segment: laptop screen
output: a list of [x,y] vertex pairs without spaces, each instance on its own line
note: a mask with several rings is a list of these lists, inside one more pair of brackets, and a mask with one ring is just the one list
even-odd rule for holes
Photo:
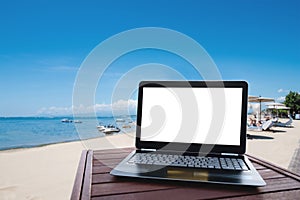
[[139,93],[137,129],[137,146],[154,147],[161,147],[169,143],[176,144],[193,144],[194,146],[205,145],[216,145],[215,150],[223,150],[229,147],[228,152],[241,152],[245,151],[246,122],[247,96],[247,83],[242,81],[217,81],[211,82],[197,81],[185,83],[178,81],[169,81],[153,82],[149,81],[140,83]]
[[[240,145],[241,114],[242,102],[242,88],[187,88],[145,87],[143,90],[142,119],[141,124],[141,141],[148,141],[172,142],[185,143],[197,143],[202,144],[211,141],[215,144],[230,145]],[[190,112],[192,118],[197,118],[199,119],[185,121],[186,124],[185,129],[182,129],[183,123],[183,109],[194,111],[193,112],[194,117]],[[212,131],[216,131],[211,125],[213,120],[217,120],[221,123],[220,126],[219,134],[212,133]],[[220,94],[224,92],[224,99],[214,101],[210,99],[221,95],[215,95],[211,93]],[[222,111],[214,109],[215,108],[225,107]],[[195,103],[190,103],[192,98],[195,98]],[[217,103],[220,105],[212,105],[213,102]],[[181,94],[190,94],[192,95],[178,95]],[[215,138],[209,138],[213,135]],[[182,134],[182,138],[178,136]]]

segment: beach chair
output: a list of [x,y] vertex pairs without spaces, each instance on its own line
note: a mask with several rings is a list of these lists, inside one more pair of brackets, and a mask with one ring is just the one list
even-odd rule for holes
[[278,127],[287,127],[291,128],[294,127],[292,123],[293,123],[293,120],[291,116],[289,116],[289,120],[287,122],[283,123],[278,121],[278,122],[273,123],[273,126]]
[[273,125],[273,122],[270,120],[266,121],[264,121],[261,126],[248,126],[248,130],[251,131],[255,131],[257,132],[269,130]]

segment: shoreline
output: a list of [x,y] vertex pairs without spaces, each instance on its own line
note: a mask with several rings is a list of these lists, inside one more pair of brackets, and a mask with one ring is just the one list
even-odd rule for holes
[[[78,139],[74,140],[57,142],[44,144],[35,145],[31,145],[20,147],[4,149],[0,149],[0,154],[6,152],[15,152],[20,151],[46,147],[54,145],[59,145],[75,143],[82,143],[87,142],[89,143],[93,141],[102,140],[106,140],[110,141],[110,139],[115,137],[118,138],[123,136],[124,135],[131,136],[129,137],[134,137],[134,134],[136,134],[132,132],[130,133],[125,133],[117,134],[102,136],[95,137],[91,138],[83,139]],[[114,141],[113,139],[112,141]]]
[[45,146],[58,144],[69,143],[73,142],[82,141],[79,139],[77,140],[70,140],[58,142],[50,143],[43,144],[33,145],[26,145],[19,147],[8,148],[0,149],[0,152],[5,151],[23,150],[28,149],[34,148],[45,147]]
[[[24,145],[19,147],[7,148],[0,149],[0,152],[5,151],[23,150],[27,149],[43,147],[50,145],[62,144],[67,143],[78,142],[88,140],[100,138],[111,136],[115,136],[113,135],[108,135],[106,136],[101,136],[95,137],[84,139],[80,139],[80,138],[78,139],[62,141],[59,142],[47,143],[35,145]],[[123,133],[121,134],[125,134],[127,133]]]

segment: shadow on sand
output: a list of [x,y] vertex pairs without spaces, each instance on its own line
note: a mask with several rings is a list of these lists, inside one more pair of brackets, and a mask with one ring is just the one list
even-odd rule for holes
[[282,130],[278,130],[274,129],[276,130],[273,129],[271,130],[269,130],[269,132],[276,133],[281,133],[286,132],[288,131]]
[[256,139],[267,139],[265,140],[275,139],[272,137],[259,135],[247,134],[247,139],[251,139],[249,140]]
[[[265,139],[267,140],[274,139],[274,137],[268,136],[259,135],[249,134],[248,132],[247,137],[247,139]],[[287,131],[283,130],[278,130],[274,129],[270,129],[262,132],[267,133],[283,133]]]

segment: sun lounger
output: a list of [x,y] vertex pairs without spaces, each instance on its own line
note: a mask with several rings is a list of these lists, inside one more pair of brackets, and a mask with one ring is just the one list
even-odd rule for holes
[[248,126],[248,130],[251,131],[257,131],[257,132],[269,130],[273,125],[273,122],[270,120],[264,122],[263,123],[261,126],[255,126],[251,125],[253,126]]
[[273,125],[273,126],[278,127],[294,127],[292,123],[293,123],[293,120],[290,116],[288,121],[284,123],[280,122],[275,122]]

